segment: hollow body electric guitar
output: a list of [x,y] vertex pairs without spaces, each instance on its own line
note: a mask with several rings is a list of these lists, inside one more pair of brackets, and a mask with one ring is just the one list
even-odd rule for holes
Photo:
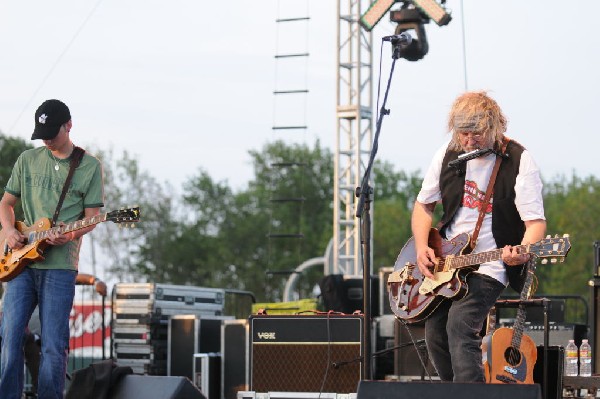
[[108,221],[120,224],[125,224],[138,222],[140,217],[140,211],[138,207],[123,209],[96,215],[55,227],[51,227],[51,220],[47,218],[41,218],[30,226],[22,222],[16,222],[15,226],[17,230],[27,237],[25,244],[22,248],[14,250],[10,249],[5,236],[4,231],[0,231],[0,242],[2,246],[2,251],[0,254],[0,281],[4,282],[13,279],[22,271],[24,267],[30,264],[44,259],[43,255],[45,250],[49,245],[46,240],[49,236],[50,232],[57,232],[63,234],[79,230],[86,227]]
[[[502,249],[478,253],[464,254],[470,241],[470,236],[466,233],[461,234],[449,240],[443,239],[436,229],[431,229],[429,236],[429,246],[434,250],[436,257],[436,264],[432,270],[433,278],[424,277],[416,265],[416,251],[413,238],[409,239],[401,251],[394,266],[394,270],[389,276],[387,280],[390,306],[396,316],[409,322],[417,322],[425,320],[439,305],[446,298],[459,299],[465,296],[468,290],[466,276],[476,268],[479,264],[496,260],[501,260]],[[570,248],[570,244],[568,236],[543,239],[533,244],[515,246],[519,253],[530,253],[540,258],[552,258],[553,263],[565,256]]]

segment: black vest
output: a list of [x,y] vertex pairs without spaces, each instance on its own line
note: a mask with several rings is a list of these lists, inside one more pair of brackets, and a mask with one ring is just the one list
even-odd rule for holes
[[[499,249],[507,245],[519,245],[524,235],[525,225],[521,219],[515,205],[515,192],[514,188],[519,169],[521,155],[524,150],[523,146],[516,142],[511,140],[508,145],[506,151],[508,158],[502,160],[494,186],[492,213],[492,233]],[[444,237],[448,227],[462,203],[464,192],[466,163],[461,164],[458,169],[449,167],[448,162],[457,159],[458,155],[462,153],[448,149],[444,157],[439,181],[442,199],[443,211],[440,232]],[[518,292],[522,289],[525,279],[524,266],[505,266],[510,286]]]

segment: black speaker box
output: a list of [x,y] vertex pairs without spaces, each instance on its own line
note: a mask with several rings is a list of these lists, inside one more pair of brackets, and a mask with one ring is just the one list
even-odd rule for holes
[[133,398],[156,399],[207,399],[192,383],[188,378],[171,376],[170,377],[162,376],[127,375],[122,377],[117,385],[112,391],[111,399],[129,399]]
[[[562,399],[562,381],[564,366],[564,346],[549,346],[547,351],[544,350],[544,346],[541,345],[537,347],[537,360],[533,370],[533,376],[534,382],[540,384],[545,399]],[[546,385],[547,387],[547,395],[544,391],[544,358],[547,352],[548,356],[548,369]]]
[[[351,314],[358,310],[364,311],[363,306],[363,278],[347,278],[339,274],[325,276],[319,283],[324,306],[327,310]],[[371,316],[374,317],[380,315],[379,280],[379,276],[371,276]]]
[[325,392],[348,393],[356,392],[356,388],[361,377],[361,368],[363,321],[363,315],[302,315],[288,316],[254,315],[249,318],[251,335],[250,341],[251,391],[262,392],[282,391],[287,392]]
[[[588,282],[591,290],[590,295],[591,299],[590,304],[589,322],[590,330],[589,340],[592,347],[592,372],[596,373],[600,372],[600,291],[600,276],[596,275]],[[596,262],[599,262],[598,258],[600,257],[598,250],[600,242],[596,241],[594,245],[596,252]],[[596,263],[596,269],[599,274],[600,272],[600,265]]]
[[[401,377],[410,376],[416,377],[420,376],[424,378],[429,375],[437,375],[437,372],[429,360],[427,350],[424,342],[425,334],[424,322],[409,324],[404,324],[396,319],[395,326],[394,346],[398,348],[394,351],[394,374]],[[422,365],[425,364],[425,369]]]
[[[587,325],[579,324],[551,324],[549,327],[549,346],[557,346],[559,345],[566,346],[569,340],[574,339],[577,346],[581,345],[582,339],[588,338],[588,329]],[[531,337],[534,342],[538,345],[544,345],[544,325],[535,325],[525,324],[524,333]]]
[[415,382],[369,381],[361,381],[358,387],[357,399],[379,399],[402,398],[436,399],[443,398],[460,398],[511,399],[541,399],[541,390],[538,384],[496,384],[472,383]]
[[237,391],[248,391],[249,387],[249,323],[247,319],[239,319],[235,320],[224,320],[221,333],[221,352],[222,356],[221,367],[221,387],[220,391],[223,399],[237,399]]

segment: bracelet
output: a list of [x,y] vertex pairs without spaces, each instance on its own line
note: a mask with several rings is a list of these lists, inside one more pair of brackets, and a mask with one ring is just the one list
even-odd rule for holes
[[70,241],[76,240],[75,239],[75,235],[74,231],[71,231],[71,237]]

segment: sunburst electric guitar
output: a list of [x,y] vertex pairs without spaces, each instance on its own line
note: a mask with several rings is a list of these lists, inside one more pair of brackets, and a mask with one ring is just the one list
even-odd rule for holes
[[[436,309],[443,300],[448,298],[457,299],[464,297],[468,290],[466,279],[467,274],[475,269],[479,264],[496,260],[501,260],[502,249],[463,255],[468,246],[470,239],[469,234],[465,233],[459,235],[450,240],[443,239],[436,229],[431,229],[429,236],[429,246],[434,250],[436,257],[436,264],[432,270],[433,278],[424,277],[416,265],[416,251],[413,237],[408,241],[400,252],[394,267],[394,271],[389,275],[387,280],[390,306],[395,315],[400,318],[412,323],[424,320]],[[543,239],[533,244],[514,246],[520,254],[529,253],[541,258],[551,258],[555,262],[559,257],[564,257],[570,248],[570,244],[568,236]]]
[[3,230],[0,230],[0,242],[2,250],[0,254],[0,281],[4,282],[13,279],[22,271],[24,267],[30,264],[44,259],[44,251],[49,245],[46,240],[49,236],[50,232],[56,232],[64,234],[107,221],[109,221],[120,224],[128,224],[138,222],[140,218],[140,212],[139,207],[123,209],[96,215],[55,227],[51,227],[51,220],[47,218],[41,218],[30,226],[28,226],[23,222],[18,221],[14,224],[17,230],[27,237],[25,245],[19,249],[13,250],[9,248],[5,235]]

